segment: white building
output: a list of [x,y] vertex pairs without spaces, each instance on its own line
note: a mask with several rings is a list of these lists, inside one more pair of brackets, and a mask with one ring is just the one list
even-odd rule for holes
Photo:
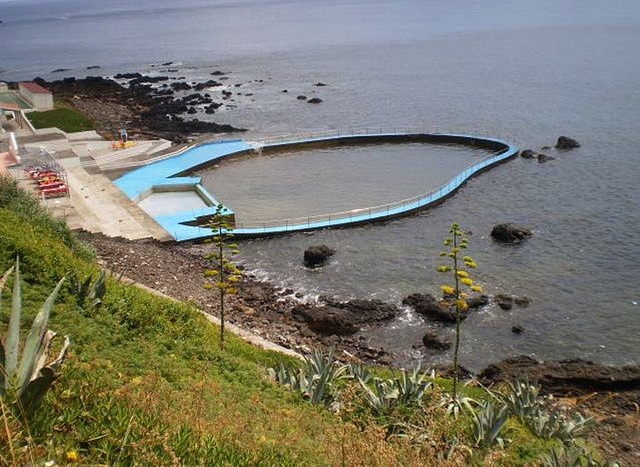
[[3,82],[0,81],[0,92],[6,92],[8,91],[8,87],[7,83]]
[[53,95],[50,91],[35,83],[31,82],[19,82],[19,95],[37,110],[49,110],[54,108]]

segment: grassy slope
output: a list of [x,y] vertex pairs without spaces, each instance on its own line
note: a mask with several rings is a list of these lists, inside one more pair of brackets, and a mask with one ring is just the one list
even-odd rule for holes
[[[77,451],[82,462],[116,465],[163,465],[173,463],[188,465],[332,465],[448,465],[442,460],[436,461],[439,449],[455,435],[468,444],[469,418],[453,422],[434,409],[424,415],[430,441],[419,446],[405,441],[386,442],[384,431],[356,400],[352,414],[344,413],[343,418],[353,420],[359,428],[285,390],[265,378],[265,369],[285,357],[255,348],[230,335],[226,351],[219,351],[217,329],[190,307],[159,298],[138,289],[111,281],[102,309],[78,308],[68,288],[63,290],[49,324],[54,331],[71,336],[72,347],[61,377],[28,429],[13,422],[0,435],[0,462],[37,463],[51,458],[64,465],[67,452]],[[3,198],[0,183],[0,272],[6,269],[18,254],[22,261],[25,329],[55,282],[67,272],[76,271],[82,276],[99,271],[87,252],[61,230],[60,225],[32,207],[23,194]],[[490,452],[478,450],[473,454],[479,465],[528,465],[550,444],[537,439],[515,421],[510,421],[514,441],[507,450]],[[6,329],[9,314],[6,305],[0,320],[2,335]],[[16,447],[27,443],[28,449],[10,449],[5,434],[10,433]],[[474,389],[473,397],[482,396],[482,390]],[[454,463],[458,464],[466,455],[463,451]],[[28,432],[34,441],[25,442]]]
[[56,108],[48,111],[38,112],[32,112],[27,115],[36,129],[43,128],[56,127],[68,133],[93,130],[94,126],[93,122],[83,114],[69,107],[56,102]]

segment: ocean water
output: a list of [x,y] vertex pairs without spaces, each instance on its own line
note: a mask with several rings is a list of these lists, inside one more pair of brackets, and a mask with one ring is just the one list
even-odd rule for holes
[[[453,221],[472,231],[470,250],[480,264],[476,275],[487,291],[529,296],[532,306],[506,312],[491,306],[463,322],[463,364],[473,370],[512,354],[530,354],[542,358],[585,358],[613,364],[640,362],[640,150],[640,3],[634,0],[538,0],[500,0],[444,2],[440,0],[232,1],[139,2],[25,1],[0,3],[0,79],[51,78],[143,70],[154,74],[164,67],[151,66],[169,60],[188,80],[205,80],[213,70],[229,71],[227,84],[238,94],[210,119],[250,129],[248,136],[373,126],[435,126],[445,129],[482,130],[520,146],[540,149],[564,133],[581,141],[582,148],[564,153],[546,151],[557,159],[546,164],[516,159],[473,179],[442,205],[419,215],[381,224],[242,242],[242,256],[247,266],[265,277],[313,294],[332,294],[342,298],[375,297],[396,302],[412,292],[437,292],[442,278],[434,271],[441,242]],[[426,328],[437,327],[406,310],[399,319],[365,335],[376,345],[385,346],[401,363],[448,360],[450,355],[415,349]],[[489,238],[492,225],[509,220],[533,229],[533,237],[520,246],[502,246]],[[377,184],[353,184],[354,193],[367,201],[378,192],[396,195],[388,186],[398,182],[397,173],[413,173],[416,161],[410,154],[397,159],[402,167]],[[331,264],[312,272],[301,267],[302,252],[308,245],[325,243],[338,250]],[[244,160],[220,168],[239,180],[260,170],[277,171],[278,167],[258,167]],[[311,154],[307,167],[302,156],[272,162],[300,171],[320,162]],[[316,106],[295,99],[298,94],[324,99]],[[379,157],[367,170],[372,173],[384,167]],[[521,336],[510,332],[515,323],[526,328]],[[54,68],[70,68],[70,72],[50,74]],[[274,200],[255,194],[257,203]],[[88,65],[101,65],[101,70],[85,70]],[[288,186],[295,191],[295,175]]]

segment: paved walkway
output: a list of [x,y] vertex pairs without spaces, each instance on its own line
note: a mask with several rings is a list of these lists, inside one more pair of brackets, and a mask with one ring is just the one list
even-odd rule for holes
[[[134,240],[145,238],[152,238],[162,241],[169,241],[173,238],[155,221],[118,189],[101,170],[101,162],[114,160],[125,161],[128,157],[143,158],[157,157],[155,149],[164,149],[169,143],[164,140],[140,142],[126,153],[112,148],[111,143],[93,131],[71,134],[67,134],[56,128],[38,130],[35,135],[18,137],[19,143],[29,152],[37,155],[41,147],[47,149],[66,172],[67,182],[70,189],[70,197],[45,200],[44,203],[53,215],[65,219],[70,228]],[[24,180],[22,184],[31,185],[34,183]]]

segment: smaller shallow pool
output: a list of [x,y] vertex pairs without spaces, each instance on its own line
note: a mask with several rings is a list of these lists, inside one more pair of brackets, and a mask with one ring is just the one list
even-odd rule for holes
[[155,192],[145,197],[139,202],[139,206],[152,217],[173,214],[177,212],[200,210],[209,206],[197,192],[193,190],[175,191]]

